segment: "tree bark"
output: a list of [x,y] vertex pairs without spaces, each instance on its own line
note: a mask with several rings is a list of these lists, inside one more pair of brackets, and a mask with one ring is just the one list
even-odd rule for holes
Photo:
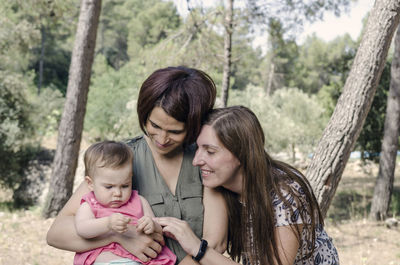
[[273,80],[275,72],[275,65],[273,61],[273,59],[271,59],[270,70],[269,70],[267,87],[266,88],[266,94],[269,96],[273,95],[272,94],[272,90]]
[[45,44],[46,34],[44,25],[42,23],[41,28],[41,51],[39,63],[39,72],[38,91],[38,95],[39,95],[41,90],[43,79],[43,70],[44,60]]
[[376,1],[368,19],[367,25],[350,72],[340,97],[330,120],[324,131],[306,174],[313,188],[323,214],[326,214],[336,190],[348,159],[361,130],[367,114],[370,108],[384,65],[394,32],[398,25],[400,16],[400,0],[382,0]]
[[230,83],[231,69],[231,62],[232,52],[231,54],[232,46],[233,23],[233,10],[234,0],[228,0],[227,5],[225,17],[225,26],[224,49],[224,61],[223,70],[222,91],[221,96],[222,106],[226,108],[228,99]]
[[90,79],[95,47],[97,30],[101,8],[101,0],[82,0],[79,19],[69,73],[69,78],[65,105],[61,120],[59,127],[57,147],[53,164],[52,178],[49,191],[43,213],[44,217],[53,217],[60,211],[71,195],[73,190],[73,186],[83,127],[83,123],[86,110],[87,97],[90,83]]
[[391,66],[391,79],[388,97],[384,129],[384,133],[380,158],[379,165],[379,170],[373,196],[370,215],[370,219],[381,220],[386,219],[390,203],[393,187],[394,175],[398,146],[398,141],[400,125],[400,27],[398,27],[395,38],[394,56]]

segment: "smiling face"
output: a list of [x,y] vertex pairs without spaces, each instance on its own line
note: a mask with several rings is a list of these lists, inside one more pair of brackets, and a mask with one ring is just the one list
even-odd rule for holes
[[177,120],[170,116],[160,107],[154,107],[154,109],[152,110],[146,123],[146,130],[149,141],[148,142],[151,146],[152,150],[162,155],[167,155],[173,152],[182,147],[187,133],[185,127],[185,123],[177,121]]
[[103,167],[96,167],[94,172],[94,176],[86,176],[85,178],[88,184],[90,190],[93,191],[98,202],[104,206],[110,208],[117,208],[121,206],[126,203],[129,199],[131,195],[132,191],[132,165],[131,161],[129,161],[121,166],[117,168]]
[[204,125],[198,138],[197,141],[198,148],[195,156],[193,160],[193,165],[200,167],[203,180],[203,185],[212,188],[222,186],[236,193],[241,194],[242,186],[242,179],[241,166],[239,161],[220,141],[215,133],[214,129],[209,125]]

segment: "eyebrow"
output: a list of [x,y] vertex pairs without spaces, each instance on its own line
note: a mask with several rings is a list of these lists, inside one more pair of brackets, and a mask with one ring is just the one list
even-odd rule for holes
[[206,148],[210,148],[218,150],[222,149],[218,146],[207,144],[203,144],[202,147]]

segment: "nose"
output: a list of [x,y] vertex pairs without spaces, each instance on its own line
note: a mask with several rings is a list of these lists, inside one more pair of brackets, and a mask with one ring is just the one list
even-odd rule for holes
[[159,133],[160,137],[160,144],[164,144],[168,143],[168,132],[164,130],[161,130],[160,135]]
[[115,188],[114,191],[114,196],[118,197],[121,196],[122,193],[120,188]]
[[193,166],[200,166],[204,164],[204,162],[201,155],[201,151],[198,149],[196,152],[192,162]]

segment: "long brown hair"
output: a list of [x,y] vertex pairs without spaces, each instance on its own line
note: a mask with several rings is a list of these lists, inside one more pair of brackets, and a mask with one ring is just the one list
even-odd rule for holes
[[[265,137],[261,126],[255,114],[243,105],[213,110],[209,115],[205,124],[212,126],[222,144],[240,161],[243,175],[241,201],[239,201],[238,195],[228,190],[221,188],[228,205],[229,223],[228,246],[228,252],[234,260],[238,261],[242,258],[246,258],[250,264],[271,265],[276,261],[279,265],[283,264],[278,253],[278,243],[275,234],[274,208],[272,204],[272,194],[276,194],[293,216],[292,203],[288,202],[283,192],[291,194],[295,199],[300,216],[303,221],[303,229],[307,229],[306,233],[307,253],[302,253],[302,258],[307,259],[313,254],[315,242],[315,229],[317,225],[323,225],[323,220],[316,199],[306,178],[296,169],[282,162],[272,159],[264,149]],[[292,189],[290,185],[293,181],[297,182],[304,192],[305,199]],[[303,242],[301,238],[302,232],[297,225],[291,226],[297,236],[301,248]]]

